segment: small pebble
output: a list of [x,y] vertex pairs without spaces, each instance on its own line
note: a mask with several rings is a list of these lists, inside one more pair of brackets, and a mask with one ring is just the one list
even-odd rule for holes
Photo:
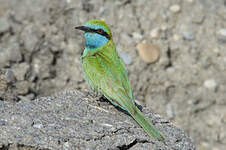
[[134,39],[141,40],[143,37],[140,33],[134,32],[133,31],[132,35]]
[[194,34],[193,30],[189,27],[185,25],[182,25],[180,28],[180,32],[184,39],[187,40],[194,40]]
[[40,129],[43,128],[43,124],[37,123],[39,124],[34,124],[33,127],[36,128]]
[[175,73],[176,72],[176,68],[174,67],[169,67],[166,69],[167,73]]
[[171,119],[173,119],[175,116],[174,110],[173,106],[169,104],[169,105],[166,106],[166,110],[167,116]]
[[156,29],[153,29],[150,33],[151,38],[158,38],[159,36],[159,28],[154,28]]
[[166,31],[168,28],[169,27],[165,24],[163,24],[162,26],[161,24],[161,29],[162,31]]
[[210,80],[206,80],[204,83],[204,87],[205,87],[214,91],[216,90],[217,86],[217,84],[215,80],[213,79],[208,79]]
[[10,26],[6,17],[1,17],[0,15],[0,33],[5,32],[8,30],[9,30]]
[[66,150],[70,148],[70,143],[69,142],[65,142],[63,145]]
[[16,64],[12,67],[12,71],[13,71],[15,75],[17,80],[21,80],[20,81],[25,79],[25,76],[28,71],[30,66],[28,65],[30,64],[24,63],[18,63],[20,64]]
[[175,5],[170,6],[170,8],[169,8],[171,12],[175,13],[179,13],[181,9],[181,7],[177,4],[173,4]]
[[220,56],[220,52],[219,47],[218,49],[217,47],[213,49],[213,52],[217,54],[217,56]]
[[5,126],[6,125],[6,121],[4,120],[0,120],[0,126]]
[[225,113],[222,118],[222,122],[226,124],[226,113]]
[[226,28],[223,28],[219,30],[218,33],[220,35],[226,37]]
[[196,0],[187,0],[187,2],[192,3]]
[[16,78],[13,72],[14,71],[12,71],[8,69],[7,69],[5,73],[6,77],[6,81],[9,83],[15,83],[16,82]]
[[203,22],[205,17],[203,13],[196,14],[196,13],[192,15],[192,22],[197,24],[201,24]]
[[226,43],[226,28],[223,28],[217,31],[217,38],[219,43],[222,44]]
[[173,40],[176,41],[180,40],[181,38],[178,34],[174,34],[173,36]]
[[123,61],[126,65],[130,65],[132,63],[132,59],[130,55],[127,53],[124,53],[120,54],[120,56]]
[[208,150],[208,149],[210,146],[210,144],[206,142],[203,142],[199,145],[201,145],[201,148],[200,149],[204,150]]
[[226,133],[225,132],[220,132],[217,136],[219,137],[215,138],[221,141],[225,141],[224,140],[226,137]]
[[98,12],[98,13],[100,16],[104,14],[104,12],[108,9],[105,7],[100,7],[99,11]]
[[139,55],[143,61],[147,62],[148,63],[153,63],[157,61],[159,59],[160,55],[160,50],[158,46],[159,45],[148,43],[145,41],[144,41],[140,43],[136,46],[138,50]]

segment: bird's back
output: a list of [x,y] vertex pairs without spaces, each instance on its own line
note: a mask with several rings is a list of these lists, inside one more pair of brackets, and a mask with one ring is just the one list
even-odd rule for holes
[[86,81],[87,81],[91,88],[96,91],[100,92],[106,97],[114,104],[118,106],[132,105],[130,106],[131,108],[133,104],[134,106],[134,102],[132,94],[132,90],[125,67],[116,50],[115,47],[114,43],[110,41],[107,45],[100,48],[96,53],[91,55],[87,54],[86,56],[82,58],[82,62]]

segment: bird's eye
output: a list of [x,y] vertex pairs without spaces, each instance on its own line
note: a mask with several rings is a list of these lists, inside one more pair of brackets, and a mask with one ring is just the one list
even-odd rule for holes
[[102,29],[98,29],[97,31],[100,35],[101,34],[104,32]]

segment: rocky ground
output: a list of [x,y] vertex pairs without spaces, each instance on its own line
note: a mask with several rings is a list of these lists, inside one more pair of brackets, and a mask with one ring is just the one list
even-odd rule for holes
[[[53,1],[49,0],[12,0],[8,1],[0,0],[0,68],[5,68],[0,71],[0,100],[17,102],[21,100],[30,100],[42,96],[50,95],[58,91],[70,89],[86,89],[87,87],[83,78],[80,62],[80,58],[84,43],[83,34],[74,30],[74,26],[81,25],[87,21],[95,19],[104,20],[110,25],[118,51],[126,64],[133,88],[136,101],[142,103],[171,121],[179,127],[185,130],[187,135],[194,139],[199,150],[222,150],[226,145],[226,80],[225,76],[226,66],[226,0],[220,0],[141,0],[107,0],[57,0]],[[140,53],[140,45],[144,40],[152,45],[150,51],[154,51],[160,54],[158,59],[151,61],[156,63],[147,63]]]
[[43,97],[33,101],[27,100],[22,100],[16,104],[0,101],[0,149],[3,150],[89,150],[145,150],[149,149],[162,150],[195,150],[195,146],[191,139],[187,137],[183,131],[177,128],[170,122],[151,112],[150,109],[142,108],[143,113],[152,120],[156,127],[165,136],[165,141],[163,142],[154,139],[147,135],[139,125],[127,114],[121,110],[114,107],[107,101],[100,101],[95,97],[91,96],[89,92],[82,90],[78,91],[62,92],[50,97]]

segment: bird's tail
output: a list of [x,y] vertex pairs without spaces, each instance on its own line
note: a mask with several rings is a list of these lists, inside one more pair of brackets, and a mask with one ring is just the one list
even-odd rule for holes
[[163,141],[164,143],[164,138],[154,126],[151,122],[147,120],[147,119],[140,110],[136,107],[135,106],[134,112],[129,112],[131,115],[138,123],[145,131],[149,136],[151,136],[156,139],[160,141]]

